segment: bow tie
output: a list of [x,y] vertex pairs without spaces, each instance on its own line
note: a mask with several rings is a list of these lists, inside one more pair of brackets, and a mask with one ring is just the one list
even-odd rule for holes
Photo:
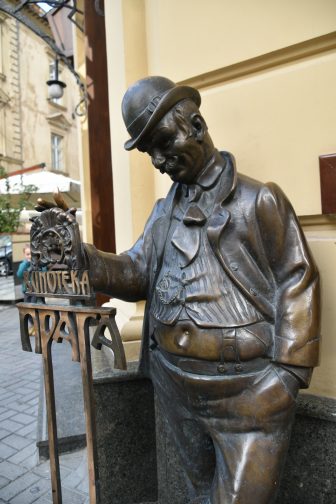
[[183,221],[186,226],[196,225],[197,226],[203,226],[206,221],[206,217],[202,211],[197,204],[194,204],[189,206],[183,217]]

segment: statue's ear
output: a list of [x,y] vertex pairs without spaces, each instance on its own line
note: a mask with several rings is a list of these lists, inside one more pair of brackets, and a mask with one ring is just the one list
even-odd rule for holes
[[203,118],[199,113],[194,113],[191,118],[191,122],[195,139],[199,142],[202,142],[204,138],[205,134],[207,130],[207,126]]

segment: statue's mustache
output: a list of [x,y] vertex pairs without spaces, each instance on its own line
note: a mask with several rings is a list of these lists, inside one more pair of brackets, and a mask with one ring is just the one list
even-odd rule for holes
[[164,173],[168,173],[168,174],[173,171],[177,165],[179,159],[178,156],[173,156],[169,158],[168,158],[163,165],[159,169],[162,174]]

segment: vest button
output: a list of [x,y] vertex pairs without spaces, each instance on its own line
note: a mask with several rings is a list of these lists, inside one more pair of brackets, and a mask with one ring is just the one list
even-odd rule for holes
[[255,289],[251,288],[250,287],[250,292],[253,296],[257,296],[257,293]]
[[243,370],[243,366],[240,364],[236,364],[235,367],[236,372],[241,372]]
[[219,364],[217,367],[218,372],[222,374],[224,374],[226,372],[226,368],[224,364]]
[[234,263],[232,263],[231,262],[230,267],[232,271],[237,271],[239,269],[238,264]]

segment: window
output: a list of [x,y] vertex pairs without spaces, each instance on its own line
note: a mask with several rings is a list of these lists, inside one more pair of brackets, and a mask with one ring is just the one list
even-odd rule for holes
[[51,136],[51,166],[53,170],[62,170],[63,168],[63,137],[59,135],[52,133]]

